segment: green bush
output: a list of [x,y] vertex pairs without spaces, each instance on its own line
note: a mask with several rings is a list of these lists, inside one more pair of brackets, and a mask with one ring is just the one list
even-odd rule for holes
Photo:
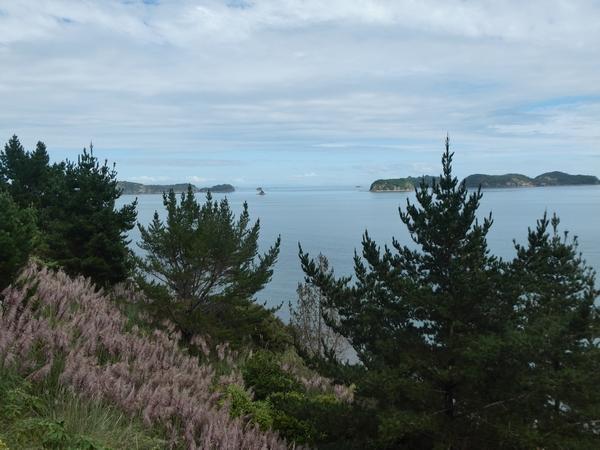
[[365,444],[358,444],[356,432],[364,429],[365,418],[358,414],[358,410],[351,404],[339,401],[333,394],[309,395],[305,393],[295,392],[279,392],[268,396],[273,409],[273,425],[286,439],[295,441],[296,443],[317,445],[321,448],[352,448],[354,443],[359,449]]
[[[363,437],[363,431],[368,430],[371,435],[376,426],[371,409],[365,405],[360,406],[341,401],[331,393],[320,393],[310,392],[290,373],[283,370],[281,366],[282,362],[298,364],[298,359],[289,354],[276,354],[265,351],[259,351],[248,358],[242,368],[245,384],[253,390],[258,401],[252,402],[247,392],[239,388],[235,398],[230,394],[232,414],[249,415],[257,423],[258,410],[268,415],[268,423],[283,437],[298,444],[307,444],[321,448],[340,449],[367,448],[368,444]],[[308,377],[314,373],[308,368],[296,367],[296,371]]]
[[248,392],[238,385],[233,384],[227,386],[225,393],[230,405],[230,415],[233,417],[247,417],[253,422],[257,424],[264,430],[272,428],[273,424],[272,410],[269,402],[265,401],[253,401]]
[[263,400],[268,398],[270,394],[281,392],[302,392],[304,387],[290,374],[284,371],[280,366],[279,360],[275,354],[267,351],[258,351],[249,358],[245,363],[242,369],[242,374],[246,385],[252,388],[258,400]]

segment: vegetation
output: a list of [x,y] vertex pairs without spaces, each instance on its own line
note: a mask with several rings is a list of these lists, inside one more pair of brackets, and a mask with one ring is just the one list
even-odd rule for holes
[[188,343],[198,333],[207,334],[237,345],[249,340],[259,345],[269,345],[274,332],[277,337],[278,327],[271,310],[262,307],[254,302],[253,296],[270,281],[279,251],[280,239],[264,254],[258,254],[259,220],[251,225],[247,204],[236,221],[227,200],[213,201],[211,194],[207,193],[205,203],[201,205],[196,201],[193,189],[189,185],[187,192],[182,194],[179,203],[173,190],[162,196],[167,215],[166,221],[162,220],[156,211],[150,226],[139,225],[142,241],[138,246],[147,253],[138,265],[149,281],[141,277],[138,282],[144,286],[150,300],[150,311],[159,322],[166,317],[176,325]]
[[419,251],[393,240],[393,249],[379,247],[365,232],[362,257],[355,256],[355,284],[347,277],[337,279],[300,250],[301,263],[309,279],[324,292],[324,305],[339,312],[339,323],[326,319],[328,325],[348,339],[367,371],[356,392],[361,398],[376,400],[378,430],[375,439],[380,448],[551,448],[590,448],[599,431],[597,419],[600,405],[591,380],[600,362],[597,296],[593,273],[577,255],[575,244],[558,237],[555,219],[553,235],[547,234],[548,220],[542,218],[536,230],[530,231],[528,248],[517,246],[518,257],[508,264],[490,254],[485,238],[492,225],[491,215],[480,222],[475,218],[482,192],[468,193],[464,182],[459,184],[451,170],[452,155],[447,141],[442,161],[443,173],[431,189],[424,181],[416,192],[418,206],[409,202],[400,215]]
[[0,190],[0,292],[12,282],[16,276],[18,272],[25,264],[38,243],[38,233],[35,224],[35,212],[32,208],[21,209],[16,205],[11,196]]
[[589,185],[600,184],[598,177],[589,175],[572,175],[558,171],[548,172],[537,176],[534,179],[535,184],[539,186],[549,186],[572,185]]
[[44,259],[74,275],[81,274],[90,277],[99,284],[105,286],[125,280],[132,271],[132,260],[125,234],[134,227],[136,218],[136,201],[116,211],[115,204],[121,193],[117,186],[115,169],[106,163],[100,164],[91,147],[89,153],[85,148],[76,163],[68,161],[50,165],[45,145],[39,141],[34,152],[26,152],[17,137],[13,136],[0,154],[0,185],[8,193],[19,208],[34,208],[42,242],[36,253]]
[[[171,190],[177,193],[187,192],[189,184],[184,183],[169,185],[146,185],[139,183],[124,181],[119,181],[118,186],[124,195],[162,194]],[[221,184],[210,187],[197,188],[195,185],[191,185],[193,191],[197,192],[230,193],[235,191],[235,188],[229,184]]]
[[[50,163],[43,142],[28,153],[14,135],[0,155],[0,448],[142,449],[163,448],[285,449],[290,448],[353,449],[596,448],[600,427],[600,395],[595,380],[600,369],[600,312],[595,275],[578,252],[578,240],[559,230],[559,218],[543,216],[529,232],[526,244],[515,244],[516,257],[505,262],[489,252],[486,237],[493,224],[491,215],[477,220],[482,193],[452,176],[452,154],[447,140],[440,177],[423,177],[416,189],[416,204],[409,201],[399,214],[413,241],[381,247],[364,232],[362,255],[355,255],[355,276],[337,278],[323,254],[314,260],[300,248],[300,261],[307,278],[298,287],[298,304],[292,306],[289,327],[253,298],[271,279],[281,240],[259,254],[260,222],[251,223],[247,204],[236,219],[227,200],[215,201],[209,192],[200,204],[191,185],[179,198],[173,190],[162,195],[167,217],[156,215],[148,226],[140,225],[144,258],[132,258],[126,235],[136,221],[136,203],[115,208],[120,191],[115,170],[84,149],[77,162]],[[565,183],[565,174],[549,173],[536,178],[540,184]],[[347,345],[359,361],[341,362]]]
[[567,232],[561,234],[558,230],[559,220],[555,215],[549,220],[545,214],[535,228],[529,231],[527,246],[516,245],[517,255],[511,266],[510,279],[518,289],[519,297],[518,309],[520,313],[518,328],[522,333],[520,337],[526,345],[519,353],[527,367],[521,374],[521,397],[515,407],[527,417],[526,426],[531,427],[531,422],[535,419],[535,433],[531,433],[531,441],[536,447],[547,446],[549,441],[558,448],[593,448],[597,446],[598,430],[598,418],[600,414],[600,393],[597,388],[596,375],[600,367],[600,308],[595,304],[600,293],[596,287],[595,274],[585,263],[578,251],[576,238],[570,239]]
[[215,359],[232,362],[228,373],[218,373],[209,360],[203,362],[178,345],[178,334],[172,330],[145,333],[129,323],[109,298],[96,291],[91,283],[83,278],[71,279],[61,272],[57,273],[31,265],[22,273],[19,284],[6,292],[0,324],[0,367],[8,367],[34,382],[71,389],[84,398],[109,402],[128,416],[142,420],[147,429],[161,431],[173,448],[263,448],[285,448],[285,444],[270,432],[259,432],[255,427],[245,427],[242,420],[230,419],[228,410],[219,405],[217,386],[234,383],[239,379],[233,362],[223,347]]
[[377,180],[371,184],[370,189],[371,192],[377,192],[394,191],[407,192],[412,191],[424,180],[429,186],[434,181],[435,177],[429,176],[425,176],[423,177],[410,177],[394,179],[381,179]]
[[480,186],[483,188],[500,188],[523,187],[532,187],[536,185],[534,180],[524,175],[518,174],[490,175],[480,174],[473,174],[465,178],[465,183],[467,187],[473,188],[477,188]]
[[235,187],[229,184],[219,184],[211,187],[204,187],[199,189],[199,192],[203,192],[205,193],[209,192],[216,193],[230,193],[235,191]]
[[88,400],[77,396],[62,388],[43,390],[27,381],[12,370],[0,370],[0,445],[0,449],[83,449],[90,450],[123,449],[131,450],[153,449],[158,450],[164,448],[165,442],[143,426],[141,422],[132,418],[128,418],[115,408],[94,400]]
[[[312,358],[329,356],[336,360],[342,360],[349,349],[349,345],[343,336],[336,332],[324,322],[323,316],[328,315],[329,320],[339,324],[339,318],[336,311],[324,306],[325,300],[321,291],[315,286],[309,283],[299,283],[297,289],[297,300],[295,304],[289,303],[290,317],[290,327],[293,333],[295,345],[302,354]],[[329,272],[329,263],[325,255],[319,254],[317,258],[320,272]]]
[[91,145],[89,153],[85,148],[76,163],[68,161],[61,166],[60,176],[55,177],[47,208],[42,213],[42,226],[47,236],[47,257],[72,275],[83,275],[91,278],[100,285],[106,286],[123,281],[130,275],[133,268],[133,262],[128,245],[127,232],[135,226],[137,214],[135,201],[116,210],[115,203],[121,194],[117,186],[115,168],[108,165],[106,160],[102,165],[93,154],[93,149]]
[[[525,187],[548,186],[587,185],[593,185],[600,184],[600,180],[596,176],[588,175],[572,175],[562,172],[555,171],[542,174],[533,178],[520,174],[489,175],[485,174],[474,174],[467,176],[464,180],[467,188],[504,188]],[[408,178],[388,179],[382,179],[374,181],[370,188],[370,192],[405,191],[412,191],[420,185],[422,178],[406,177]],[[435,177],[430,176],[425,176],[426,183],[430,186]]]
[[46,146],[41,142],[37,142],[36,149],[32,152],[27,152],[21,144],[17,136],[13,135],[4,147],[4,151],[0,153],[0,185],[9,193],[16,204],[21,208],[34,207],[39,207],[44,204],[45,198],[51,186],[52,176],[52,169],[49,165],[49,157],[46,150]]
[[[271,424],[284,438],[297,443],[315,445],[322,448],[361,448],[358,442],[352,442],[355,436],[347,430],[354,430],[360,416],[352,403],[353,391],[341,385],[333,385],[331,381],[307,371],[297,359],[264,351],[260,351],[251,356],[241,368],[245,384],[253,390],[256,400],[245,404],[247,411],[255,417],[257,407],[262,413],[262,422]],[[298,370],[306,372],[307,377],[299,376]]]
[[600,184],[600,180],[596,176],[588,175],[572,175],[562,172],[555,171],[542,174],[532,178],[520,174],[488,175],[477,174],[469,176],[464,180],[468,188],[476,188],[480,186],[485,188],[522,187],[584,185],[593,185]]

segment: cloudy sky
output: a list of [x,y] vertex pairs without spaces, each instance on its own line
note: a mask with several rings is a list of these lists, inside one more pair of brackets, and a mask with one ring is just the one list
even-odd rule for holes
[[53,159],[73,158],[92,139],[98,155],[116,162],[120,178],[145,182],[193,181],[201,185],[227,181],[239,186],[272,185],[366,185],[375,178],[437,173],[444,135],[449,132],[457,156],[455,166],[459,176],[474,172],[537,174],[551,169],[600,175],[600,2],[596,1],[340,0],[96,0],[0,0],[0,137],[5,141],[15,132],[28,148],[38,140],[45,140]]

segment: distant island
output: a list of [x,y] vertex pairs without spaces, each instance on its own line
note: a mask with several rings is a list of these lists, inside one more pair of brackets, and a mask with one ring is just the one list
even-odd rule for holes
[[[600,184],[598,177],[591,175],[573,175],[557,171],[540,174],[534,178],[519,174],[490,175],[484,174],[473,174],[468,176],[463,180],[468,188],[476,188],[480,186],[483,188],[504,188],[527,187],[556,186],[585,185],[596,185]],[[420,184],[423,177],[405,177],[407,178],[387,179],[379,179],[372,183],[370,187],[370,192],[404,192],[411,191]],[[426,175],[425,180],[428,185],[438,177]]]
[[[117,182],[118,186],[122,191],[123,195],[161,194],[170,190],[171,189],[177,193],[187,191],[189,183],[182,183],[167,185],[147,185],[139,183],[124,181]],[[221,184],[210,187],[205,187],[199,188],[192,184],[193,191],[197,193],[199,192],[226,193],[230,193],[235,191],[234,185],[226,184]]]

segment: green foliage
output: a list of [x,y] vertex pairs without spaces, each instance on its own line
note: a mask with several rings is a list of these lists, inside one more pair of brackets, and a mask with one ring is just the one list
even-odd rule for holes
[[229,401],[230,413],[232,417],[247,417],[254,423],[258,424],[262,430],[266,430],[272,428],[273,424],[272,409],[270,403],[266,401],[253,401],[249,393],[239,386],[235,384],[229,384],[225,391],[226,397]]
[[20,208],[32,208],[36,211],[37,224],[41,234],[39,254],[49,263],[63,268],[71,274],[88,276],[101,285],[113,284],[124,280],[131,273],[132,263],[126,233],[134,227],[136,218],[135,203],[115,209],[115,202],[121,192],[117,185],[115,170],[105,163],[101,165],[90,147],[89,153],[85,148],[76,163],[68,162],[50,165],[45,145],[40,141],[33,152],[27,152],[14,135],[0,154],[0,190],[6,191]]
[[45,197],[52,182],[53,170],[50,166],[46,147],[42,142],[38,142],[35,150],[31,152],[26,151],[19,141],[18,137],[14,135],[6,144],[0,155],[0,184],[12,197],[21,208],[33,207],[38,208],[44,203]]
[[93,154],[91,145],[89,153],[85,148],[76,163],[71,162],[61,165],[61,173],[49,194],[48,206],[42,213],[42,223],[47,239],[47,252],[46,257],[55,262],[71,274],[88,276],[100,285],[113,284],[124,280],[130,275],[132,268],[132,257],[128,247],[127,232],[134,227],[136,219],[136,202],[124,206],[117,210],[114,205],[120,194],[116,179],[116,170],[105,162],[101,164]]
[[331,394],[310,395],[304,392],[293,392],[277,392],[270,395],[268,400],[273,410],[273,426],[282,436],[297,443],[315,445],[321,448],[365,448],[365,442],[358,437],[364,432],[367,421],[353,405],[339,401],[336,397]]
[[284,371],[281,367],[279,357],[273,353],[266,351],[256,351],[245,363],[242,369],[245,384],[252,387],[257,399],[262,400],[274,393],[287,392],[301,392],[303,389],[302,385],[290,374]]
[[548,224],[545,218],[529,236],[529,247],[517,247],[518,258],[511,264],[500,261],[488,252],[486,236],[492,224],[491,216],[478,221],[476,217],[481,191],[470,192],[452,174],[448,140],[442,160],[443,173],[431,187],[425,180],[416,191],[417,205],[407,200],[406,209],[399,214],[415,245],[410,247],[393,240],[392,248],[380,248],[365,232],[361,257],[355,256],[355,283],[350,277],[336,278],[300,249],[301,264],[309,280],[322,290],[324,307],[335,308],[340,322],[328,320],[328,325],[349,339],[365,369],[358,381],[358,401],[375,405],[379,424],[376,439],[381,448],[587,448],[598,433],[598,392],[593,390],[593,374],[598,372],[598,309],[593,305],[598,296],[593,276],[570,243],[546,232]]
[[[297,289],[297,300],[295,304],[289,301],[290,325],[294,339],[294,344],[301,353],[314,357],[324,357],[329,354],[335,359],[342,359],[348,347],[347,343],[343,337],[325,324],[323,317],[328,314],[330,321],[338,322],[336,310],[323,308],[324,301],[322,292],[315,286],[309,283],[299,283]],[[329,263],[325,255],[319,254],[317,259],[322,272],[329,272]]]
[[0,449],[5,448],[95,450],[122,449],[163,449],[164,441],[154,436],[155,432],[151,430],[143,430],[139,425],[110,408],[97,402],[84,400],[62,390],[40,391],[40,386],[31,385],[13,372],[4,369],[0,371]]
[[252,343],[262,346],[277,346],[284,335],[283,326],[273,315],[273,311],[255,303],[252,297],[270,281],[279,251],[280,239],[264,254],[258,254],[259,220],[251,225],[246,203],[237,221],[227,200],[213,201],[211,194],[207,194],[205,203],[199,204],[190,185],[187,192],[182,194],[179,203],[173,190],[162,196],[167,213],[166,221],[161,220],[157,212],[148,227],[139,225],[142,241],[139,245],[147,254],[138,264],[146,277],[138,280],[152,300],[150,310],[159,321],[166,317],[178,326],[187,341],[196,333],[208,334],[219,340],[228,340],[234,345]]
[[411,177],[392,179],[380,179],[373,182],[370,187],[370,192],[401,191],[399,192],[412,191],[424,181],[429,187],[437,178],[430,176],[425,176],[423,177]]
[[[254,391],[257,401],[252,402],[247,393],[239,388],[235,398],[233,411],[240,411],[239,415],[248,413],[258,424],[256,408],[262,410],[272,428],[288,440],[300,444],[308,444],[322,448],[348,449],[353,448],[367,448],[368,442],[362,437],[367,429],[374,433],[376,424],[371,418],[371,409],[365,405],[357,405],[339,400],[331,393],[309,392],[296,377],[282,368],[283,363],[289,362],[289,356],[260,350],[247,359],[242,367],[242,372],[245,384]],[[302,368],[301,372],[308,377],[316,375],[307,368]]]
[[8,194],[0,191],[0,292],[13,281],[20,268],[24,266],[32,252],[37,246],[39,237],[35,223],[35,213],[31,208],[24,209],[20,209]]
[[569,239],[568,233],[560,234],[558,230],[559,220],[555,215],[550,220],[545,214],[535,228],[529,231],[527,245],[516,245],[517,255],[512,264],[512,279],[520,294],[521,325],[526,345],[522,350],[522,356],[528,368],[521,374],[522,382],[528,389],[518,408],[536,421],[535,432],[530,434],[536,446],[546,445],[550,440],[556,448],[592,448],[597,445],[599,427],[591,425],[600,416],[600,393],[597,388],[597,375],[600,368],[600,350],[598,345],[600,334],[600,307],[595,303],[600,293],[596,287],[594,272],[587,266],[578,251],[577,238]]

